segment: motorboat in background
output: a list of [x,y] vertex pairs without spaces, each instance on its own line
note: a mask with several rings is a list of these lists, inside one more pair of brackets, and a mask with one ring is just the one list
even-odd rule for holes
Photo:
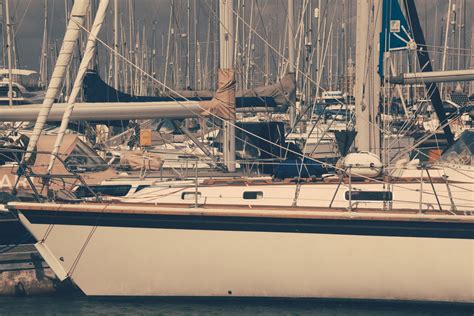
[[[44,91],[42,86],[41,88],[40,77],[36,71],[23,69],[11,69],[12,77],[12,101],[13,105],[37,104],[43,100],[44,96]],[[0,69],[0,106],[5,105],[9,105],[9,83],[8,79],[9,73],[9,69]]]

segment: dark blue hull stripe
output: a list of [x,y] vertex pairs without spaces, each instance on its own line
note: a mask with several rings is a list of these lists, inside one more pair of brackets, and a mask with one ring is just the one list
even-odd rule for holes
[[313,219],[256,217],[222,216],[176,215],[146,214],[78,212],[37,210],[21,210],[32,224],[48,224],[119,227],[201,230],[227,231],[304,233],[374,236],[422,237],[435,238],[474,239],[474,223],[458,222],[408,221],[383,220],[335,219]]

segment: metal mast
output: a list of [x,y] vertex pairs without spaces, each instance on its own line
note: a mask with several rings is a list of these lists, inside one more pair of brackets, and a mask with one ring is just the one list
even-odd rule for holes
[[190,88],[191,87],[191,83],[190,76],[191,78],[190,71],[191,67],[190,66],[190,46],[191,46],[190,42],[191,34],[190,36],[191,25],[190,27],[191,21],[191,15],[190,0],[188,0],[187,3],[187,19],[186,44],[187,48],[186,49],[186,69],[185,88],[186,90]]
[[48,71],[48,17],[48,0],[44,0],[44,19],[43,40],[42,45],[41,62],[40,69],[41,79],[41,83],[43,87],[47,87]]
[[8,81],[8,90],[9,106],[13,106],[13,98],[12,77],[12,67],[11,36],[11,26],[10,15],[9,0],[4,0],[5,2],[5,12],[7,31],[7,50],[8,68],[8,72],[9,76]]
[[379,155],[380,147],[380,138],[378,126],[376,119],[379,103],[380,83],[380,79],[377,73],[379,44],[380,40],[379,36],[381,29],[382,1],[378,0],[357,0],[357,7],[356,44],[356,78],[355,89],[356,127],[357,132],[356,143],[357,151],[369,151]]
[[[447,53],[449,42],[449,32],[451,13],[452,2],[453,1],[449,0],[447,13],[446,20],[445,33],[444,38],[443,53],[441,69],[442,71],[446,70],[446,66],[448,51]],[[442,95],[443,91],[443,84],[441,84],[440,87],[440,92]]]
[[[234,50],[234,32],[233,9],[233,0],[220,0],[219,12],[220,22],[219,32],[220,36],[220,68],[224,70],[233,70],[234,64],[233,58]],[[235,159],[235,120],[230,120],[228,121],[224,121],[224,144],[223,148],[224,154],[224,162],[229,172],[234,172],[236,168]],[[235,89],[234,85],[233,89]]]
[[[294,43],[295,39],[294,20],[294,0],[288,0],[288,65],[288,73],[295,75],[295,47]],[[296,100],[290,100],[290,125],[293,129],[296,122]]]
[[118,81],[119,77],[118,73],[119,63],[118,56],[118,52],[119,46],[118,48],[119,36],[118,28],[119,22],[119,15],[118,0],[114,0],[114,56],[113,54],[114,62],[114,78],[113,80],[114,84],[114,88],[118,90],[119,89],[119,85]]

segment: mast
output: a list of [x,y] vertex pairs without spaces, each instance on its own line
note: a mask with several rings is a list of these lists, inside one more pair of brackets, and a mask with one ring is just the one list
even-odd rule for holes
[[[128,48],[129,49],[128,53],[128,57],[131,62],[135,64],[135,47],[134,43],[135,21],[135,4],[134,0],[128,0],[128,25],[129,29]],[[129,88],[128,92],[133,95],[135,95],[134,86],[135,88],[134,79],[134,69],[131,63],[129,66]]]
[[[153,19],[152,26],[152,42],[151,57],[152,59],[150,64],[152,77],[156,79],[157,78],[156,71],[156,65],[157,53],[156,34],[156,27],[157,21]],[[152,87],[155,87],[155,82],[152,82]],[[155,93],[154,88],[152,90],[153,94]]]
[[13,96],[12,79],[13,81],[12,74],[12,58],[11,43],[12,45],[11,38],[11,26],[10,15],[9,0],[4,0],[5,2],[5,14],[7,30],[7,49],[8,71],[9,76],[8,81],[8,90],[9,106],[13,106]]
[[[233,59],[234,49],[234,32],[233,9],[233,0],[220,0],[219,12],[220,22],[219,32],[220,38],[220,69],[231,73],[233,78],[233,68],[234,63]],[[224,155],[224,162],[229,172],[234,172],[236,167],[235,160],[235,119],[233,120],[224,121],[224,143],[223,147]],[[235,84],[233,88],[235,92]]]
[[190,36],[191,25],[190,27],[191,21],[191,15],[190,0],[188,0],[187,3],[187,20],[186,41],[186,69],[185,88],[186,90],[190,88],[191,87],[191,83],[190,76],[191,78],[190,71],[191,67],[190,66],[190,40],[191,34]]
[[250,87],[249,80],[251,80],[250,71],[251,71],[252,61],[252,45],[253,23],[254,7],[255,5],[253,1],[252,1],[250,9],[250,13],[249,30],[248,34],[247,51],[245,58],[246,62],[245,79],[244,89],[249,89]]
[[119,20],[119,13],[118,0],[114,0],[114,31],[113,29],[114,35],[114,51],[115,51],[113,56],[114,66],[114,78],[113,80],[114,84],[114,88],[118,90],[119,89],[119,85],[118,81],[119,77],[118,74],[119,62],[118,58],[119,46],[119,34],[118,30]]
[[[295,50],[294,43],[295,39],[294,10],[294,0],[288,0],[288,65],[288,73],[294,76],[295,74]],[[290,100],[290,127],[293,128],[296,122],[296,100]]]
[[44,22],[43,39],[42,44],[41,61],[40,65],[41,81],[42,86],[45,87],[47,86],[48,72],[48,0],[44,0]]
[[366,53],[366,48],[368,44],[367,32],[369,25],[369,5],[368,0],[357,0],[356,39],[356,52],[355,61],[356,65],[355,94],[356,124],[357,135],[355,141],[356,146],[358,151],[369,151],[369,142],[368,144],[369,134],[368,123],[369,117],[369,112],[365,103],[364,92],[364,86],[367,60]]
[[378,126],[375,118],[378,112],[380,89],[380,79],[377,72],[379,53],[378,49],[380,40],[379,35],[381,30],[382,0],[357,0],[357,7],[356,44],[356,72],[355,95],[356,119],[356,128],[357,132],[356,141],[356,146],[358,151],[369,151],[378,155],[380,151],[380,138]]
[[[443,53],[441,69],[442,71],[446,70],[447,54],[448,47],[449,41],[449,30],[451,14],[452,0],[449,0],[447,13],[444,40]],[[443,85],[442,83],[440,87],[441,93],[443,93]]]
[[[68,67],[67,71],[66,71],[64,88],[64,101],[67,102],[67,99],[70,93],[69,89],[70,85],[70,80],[72,67]],[[65,9],[64,13],[65,17],[65,23],[64,27],[66,32],[69,20],[69,9],[68,2],[69,1],[65,0],[65,5],[64,9]],[[79,43],[79,52],[81,48],[80,46],[82,42],[82,38],[80,38]],[[72,60],[71,64],[73,64],[74,58],[74,54],[73,52]]]
[[199,73],[198,66],[200,62],[200,48],[198,40],[198,35],[197,31],[199,27],[199,25],[198,21],[199,21],[196,8],[196,2],[194,2],[193,5],[193,10],[194,30],[193,34],[194,44],[194,61],[193,84],[193,88],[196,90],[201,90],[200,85]]
[[[309,1],[304,15],[305,21],[304,25],[306,31],[304,37],[305,53],[304,57],[305,61],[305,70],[306,76],[304,80],[304,85],[305,89],[304,96],[304,111],[306,112],[308,108],[310,108],[312,103],[311,98],[312,100],[311,93],[312,61],[311,57],[312,53],[312,1]],[[303,125],[303,129],[306,129],[306,125],[307,124]]]
[[170,13],[169,18],[168,33],[167,38],[166,55],[165,59],[164,72],[163,82],[166,90],[169,63],[170,47],[170,42],[172,34],[173,16],[174,5],[174,1],[172,0],[171,1]]
[[315,46],[316,44],[315,51],[315,59],[316,63],[315,72],[315,76],[317,83],[316,92],[317,90],[315,97],[318,98],[319,96],[319,88],[321,84],[322,67],[321,62],[321,36],[321,13],[322,5],[321,0],[319,0],[317,6],[314,10],[315,26],[316,24],[317,32],[316,41]]

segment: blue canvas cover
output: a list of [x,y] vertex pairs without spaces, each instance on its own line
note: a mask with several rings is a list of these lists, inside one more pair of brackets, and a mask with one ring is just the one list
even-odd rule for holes
[[379,73],[382,78],[383,74],[383,57],[385,52],[410,48],[412,44],[414,44],[412,33],[407,21],[403,13],[398,0],[383,0],[382,17],[382,27],[380,37]]

